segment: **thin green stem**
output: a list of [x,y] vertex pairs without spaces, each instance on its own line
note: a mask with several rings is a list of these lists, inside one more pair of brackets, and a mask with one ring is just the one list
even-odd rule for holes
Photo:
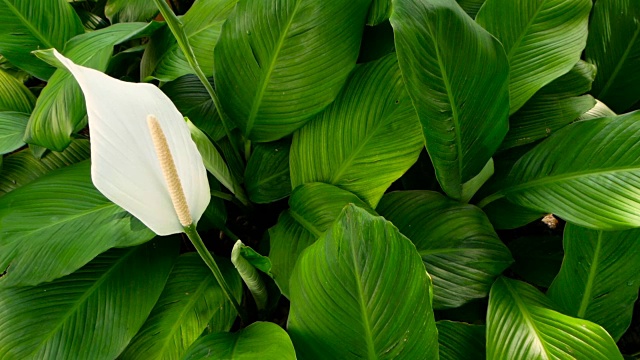
[[216,93],[198,63],[192,48],[189,44],[189,40],[184,30],[183,25],[173,12],[167,3],[162,0],[154,0],[171,31],[186,59],[192,69],[204,86],[213,101],[222,123],[226,135],[229,139],[232,147],[237,156],[241,158],[239,149],[232,140],[230,128],[226,115],[222,109],[220,101]]
[[210,193],[212,196],[228,201],[233,201],[234,197],[231,195],[220,191],[212,190],[211,189]]
[[248,319],[246,311],[240,305],[233,295],[231,290],[224,278],[215,260],[206,247],[203,241],[199,235],[194,224],[192,224],[183,228],[185,233],[189,238],[200,256],[210,269],[215,277],[228,300],[232,303],[232,305],[237,312],[243,322],[247,323]]

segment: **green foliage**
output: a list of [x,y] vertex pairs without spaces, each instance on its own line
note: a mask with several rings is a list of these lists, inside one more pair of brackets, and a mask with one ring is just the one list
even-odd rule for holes
[[[5,359],[481,359],[619,359],[640,355],[637,326],[640,255],[640,6],[636,0],[133,0],[0,0],[0,358]],[[203,172],[179,179],[182,190],[191,189],[199,176],[200,191],[187,202],[207,209],[190,226],[179,225],[175,208],[162,213],[159,224],[174,223],[188,235],[158,236],[116,202],[121,195],[150,213],[174,202],[169,193],[156,194],[169,186],[150,136],[140,124],[153,109],[170,109],[176,120],[167,138],[178,169],[188,166]],[[68,73],[69,65],[53,49],[74,63],[128,82],[147,82],[124,100],[109,96],[85,96],[78,84],[97,72]],[[104,184],[117,184],[108,199],[93,185],[98,171]],[[91,167],[109,157],[112,172],[101,172]],[[144,162],[124,170],[117,166],[139,156]],[[132,192],[126,187],[133,178],[148,180]],[[97,103],[105,123],[95,125]],[[159,95],[150,103],[147,89]],[[193,145],[191,156],[181,153]]]

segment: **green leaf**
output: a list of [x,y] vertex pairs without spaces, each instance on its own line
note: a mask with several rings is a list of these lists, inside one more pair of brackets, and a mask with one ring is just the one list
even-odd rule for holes
[[388,20],[391,14],[392,10],[391,0],[373,0],[369,9],[367,20],[367,25],[373,26],[378,25]]
[[23,138],[29,117],[29,114],[11,111],[0,111],[0,155],[9,153],[21,147],[25,144]]
[[508,245],[515,261],[511,269],[519,276],[526,281],[534,285],[546,288],[550,286],[560,269],[563,257],[562,240],[559,236],[525,236],[512,241]]
[[511,264],[512,258],[507,248],[500,240],[483,212],[475,206],[454,201],[436,192],[424,191],[404,191],[390,193],[385,195],[376,210],[381,215],[391,222],[414,243],[433,282],[433,308],[438,309],[458,307],[473,299],[486,297],[496,277]]
[[97,255],[113,247],[125,247],[143,243],[154,237],[154,233],[122,209],[105,198],[92,185],[90,175],[90,162],[84,162],[55,171],[1,197],[0,202],[0,270],[5,271],[4,276],[0,277],[0,287],[34,285],[70,274],[87,263]]
[[99,256],[76,272],[60,279],[33,287],[17,287],[0,290],[0,357],[8,359],[113,359],[120,353],[142,325],[159,297],[179,250],[179,241],[164,238],[141,246],[124,249],[114,249]]
[[486,0],[456,0],[461,7],[470,17],[475,18],[478,12]]
[[111,23],[146,21],[151,20],[158,13],[158,9],[152,1],[148,0],[107,0],[104,9],[105,16],[108,18]]
[[239,273],[255,301],[258,310],[261,311],[265,309],[267,305],[268,296],[267,289],[262,279],[260,274],[257,270],[248,260],[243,257],[242,252],[243,248],[247,248],[242,242],[241,240],[238,240],[233,247],[231,255],[231,260],[238,273]]
[[249,326],[235,333],[214,333],[201,338],[190,348],[188,352],[183,358],[185,360],[214,359],[237,360],[243,359],[280,360],[292,360],[297,358],[292,344],[288,334],[280,327],[274,323],[266,322],[255,322]]
[[82,23],[67,0],[48,0],[44,1],[20,0],[0,0],[0,6],[4,9],[0,13],[0,55],[6,58],[14,65],[45,81],[52,75],[55,69],[40,61],[30,53],[35,50],[52,48],[62,49],[66,41],[76,35],[84,32]]
[[609,232],[591,230],[568,224],[564,233],[564,244],[565,256],[560,272],[549,289],[548,296],[558,304],[565,314],[588,320],[603,326],[617,342],[631,324],[634,304],[638,297],[638,290],[640,286],[640,230],[636,229],[627,231]]
[[477,15],[476,21],[483,27],[500,40],[508,56],[510,67],[510,82],[509,86],[511,114],[521,108],[539,89],[570,70],[578,61],[586,45],[589,15],[592,4],[592,0],[523,0],[519,1],[505,0],[487,0]]
[[[269,229],[270,243],[269,257],[272,263],[271,271],[276,282],[281,291],[285,296],[289,297],[289,280],[295,264],[302,251],[317,240],[333,223],[347,204],[352,203],[362,208],[368,209],[367,205],[354,194],[331,185],[320,183],[310,183],[298,187],[293,191],[289,200],[290,209],[281,214],[276,225]],[[371,214],[376,213],[369,208]]]
[[197,128],[192,122],[186,119],[192,138],[196,145],[201,155],[206,169],[226,188],[234,194],[244,197],[242,194],[242,190],[232,177],[228,167],[223,158],[204,132]]
[[592,65],[580,60],[569,72],[555,80],[538,91],[523,107],[510,117],[510,128],[501,146],[501,150],[534,142],[544,138],[573,121],[593,107],[596,103],[594,98],[588,95],[578,96],[585,93],[591,89],[591,84],[596,74],[596,68]]
[[291,305],[288,323],[288,331],[301,359],[329,358],[334,359],[422,358],[435,359],[438,355],[437,332],[431,302],[431,281],[415,248],[391,223],[351,204],[349,204],[328,231],[302,254],[294,270],[291,280]]
[[598,0],[594,6],[585,53],[587,60],[597,66],[598,72],[594,84],[593,93],[595,97],[604,102],[616,112],[624,112],[640,99],[640,76],[637,70],[640,65],[640,3],[634,0]]
[[[213,76],[213,51],[219,37],[222,26],[238,0],[198,0],[181,19],[185,32],[199,65],[206,76]],[[170,81],[187,74],[192,74],[193,70],[190,66],[179,47],[173,35],[168,27],[164,27],[151,37],[142,59],[141,68],[141,78],[145,80],[156,79],[163,81]]]
[[7,111],[12,111],[30,114],[33,109],[36,100],[34,96],[26,86],[10,74],[0,69],[0,112]]
[[609,107],[600,101],[596,99],[596,104],[589,110],[580,116],[579,121],[595,119],[605,117],[611,117],[616,116],[616,113],[612,111]]
[[364,24],[370,0],[347,0],[324,2],[313,0],[279,0],[268,2],[261,0],[240,1],[223,26],[222,31],[214,52],[214,77],[224,110],[240,129],[246,138],[260,142],[273,141],[290,134],[334,100],[355,65]]
[[291,183],[289,165],[290,142],[285,141],[271,143],[257,144],[253,150],[246,167],[245,172],[245,186],[250,200],[255,203],[270,203],[287,197],[291,192]]
[[[70,144],[73,133],[77,132],[86,126],[86,109],[84,96],[77,82],[67,70],[63,68],[57,70],[51,77],[38,98],[35,109],[31,115],[25,136],[26,142],[39,145],[57,151],[62,151]],[[64,49],[64,54],[76,63],[102,71],[106,70],[115,45],[131,39],[147,36],[158,28],[158,23],[128,23],[112,25],[106,28],[77,36],[67,42]],[[38,52],[37,55],[49,61],[51,54]]]
[[[214,141],[218,141],[225,136],[224,129],[214,104],[205,87],[195,75],[186,75],[165,84],[160,88],[172,101],[181,113],[192,121],[198,128],[204,132]],[[213,84],[212,79],[209,79],[212,86]]]
[[543,217],[545,213],[541,211],[532,210],[512,203],[505,198],[501,198],[483,207],[482,209],[489,219],[495,229],[513,229],[521,227]]
[[342,91],[333,104],[294,134],[290,157],[291,177],[293,188],[305,183],[320,182],[331,184],[352,192],[372,206],[376,205],[391,183],[401,177],[416,161],[423,146],[419,123],[409,97],[406,92],[395,55],[391,54],[377,61],[361,65],[355,70]]
[[439,352],[439,356],[440,360],[466,360],[470,359],[485,360],[485,327],[483,326],[450,321],[438,321],[436,324],[438,332]]
[[435,168],[438,181],[447,195],[458,200],[468,201],[478,187],[465,184],[482,172],[508,130],[508,68],[507,58],[499,42],[472,20],[455,2],[448,0],[395,0],[391,23],[394,28],[399,62],[407,88],[422,124],[426,146]]
[[483,206],[492,201],[504,197],[515,204],[545,213],[553,213],[569,222],[589,228],[607,230],[618,230],[640,226],[640,215],[637,210],[640,206],[640,146],[635,139],[640,131],[640,111],[615,117],[576,122],[560,130],[522,157],[514,166],[506,183],[499,191],[481,201],[478,205]]
[[88,159],[90,155],[89,150],[90,145],[88,140],[75,140],[62,152],[50,152],[39,159],[34,156],[32,150],[27,149],[17,152],[5,157],[4,164],[0,173],[0,196],[1,196],[23,186],[36,179],[56,169],[70,165]]
[[623,359],[615,343],[606,331],[598,325],[584,320],[570,317],[552,310],[553,305],[545,296],[532,286],[522,282],[502,277],[496,281],[491,290],[487,318],[487,359],[609,359],[607,360]]
[[[122,354],[118,359],[178,359],[182,357],[191,344],[195,342],[209,323],[213,324],[213,331],[229,331],[237,316],[236,312],[226,298],[210,269],[204,263],[197,253],[193,252],[184,254],[179,257],[172,270],[166,285],[147,320]],[[226,280],[232,287],[236,297],[240,297],[242,293],[242,285],[239,277],[227,260],[223,262],[217,259]]]

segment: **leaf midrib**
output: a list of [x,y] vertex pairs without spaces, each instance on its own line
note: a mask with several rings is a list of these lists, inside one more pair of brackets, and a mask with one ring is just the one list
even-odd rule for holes
[[[495,195],[502,195],[495,198],[498,198],[512,193],[516,193],[530,188],[548,185],[552,185],[557,182],[561,182],[586,177],[623,172],[640,171],[640,165],[635,165],[633,166],[629,166],[617,168],[611,168],[595,171],[588,170],[561,174],[557,175],[547,175],[521,184],[508,187],[494,194]],[[494,198],[492,194],[491,198]]]
[[107,280],[114,271],[120,267],[122,263],[136,253],[139,248],[132,248],[132,249],[120,257],[111,265],[107,271],[98,278],[60,319],[58,323],[47,335],[31,353],[32,355],[38,353],[57,332],[63,325],[67,323],[69,317],[73,315],[88,298]]
[[[171,320],[174,320],[165,338],[158,354],[164,355],[165,349],[174,337],[176,331],[182,326],[184,318],[192,311],[194,306],[205,292],[207,288],[213,284],[215,280],[208,274],[191,295],[185,304],[184,302],[180,303],[181,310],[178,314],[178,316]],[[224,305],[224,299],[220,302]]]
[[352,243],[350,247],[352,259],[352,263],[354,267],[354,272],[353,272],[356,284],[359,308],[363,322],[363,327],[365,340],[367,347],[367,351],[368,359],[377,359],[375,348],[373,341],[373,336],[367,311],[365,304],[365,299],[362,281],[361,282],[362,275],[359,271],[360,269],[354,244]]
[[517,292],[516,292],[508,282],[509,281],[502,280],[511,296],[519,310],[526,323],[528,324],[530,329],[534,332],[542,349],[547,360],[552,358],[552,357],[546,347],[538,329],[534,321],[530,315],[529,311]]
[[445,87],[452,111],[452,121],[454,126],[457,158],[458,162],[457,179],[461,184],[455,184],[461,194],[462,192],[462,182],[463,160],[464,155],[462,146],[461,131],[460,127],[461,127],[458,111],[457,104],[453,94],[452,88],[445,69],[443,59],[442,59],[438,45],[435,39],[436,35],[432,27],[431,23],[427,23],[427,25],[431,34],[431,38],[436,54],[439,67]]
[[605,97],[621,69],[629,56],[631,50],[638,39],[640,32],[640,23],[636,24],[636,29],[632,38],[616,66],[613,72],[609,77],[605,85],[600,92],[597,97],[598,98],[602,99]]
[[312,233],[317,239],[321,236],[323,232],[318,229],[314,224],[306,220],[303,216],[299,214],[291,208],[289,211],[290,216],[292,217],[294,221],[301,225],[304,229]]
[[510,59],[515,49],[519,48],[521,44],[524,39],[529,33],[530,28],[537,17],[540,13],[542,8],[546,5],[547,0],[542,0],[539,5],[535,12],[522,30],[522,31],[518,38],[513,44],[508,54],[507,53],[507,58]]
[[268,67],[266,71],[262,73],[263,75],[260,79],[259,87],[253,102],[251,108],[247,121],[245,135],[249,136],[251,132],[261,103],[272,73],[275,67],[276,61],[283,46],[285,38],[286,38],[291,27],[294,19],[300,6],[300,1],[296,1],[296,2],[287,23],[283,29],[276,45]]
[[599,263],[599,258],[602,245],[602,231],[598,231],[598,235],[596,247],[594,251],[593,257],[586,284],[584,293],[583,293],[579,309],[576,316],[580,318],[585,318],[586,311],[588,307],[592,292],[593,292],[594,281],[598,267]]
[[9,9],[24,26],[29,30],[31,34],[39,40],[44,45],[48,48],[55,48],[39,31],[39,30],[34,27],[18,10],[12,3],[7,0],[3,0],[3,1]]

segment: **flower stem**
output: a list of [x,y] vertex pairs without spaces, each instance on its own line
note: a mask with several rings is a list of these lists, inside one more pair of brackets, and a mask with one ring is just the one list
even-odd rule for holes
[[159,10],[176,40],[178,45],[195,74],[202,83],[210,96],[219,115],[226,134],[236,155],[240,158],[240,153],[237,147],[231,139],[231,131],[226,115],[222,109],[220,101],[215,91],[200,67],[188,39],[181,22],[164,0],[154,0]]
[[184,227],[184,231],[191,241],[200,256],[212,272],[219,284],[223,292],[234,308],[237,312],[243,322],[247,323],[248,319],[245,309],[241,307],[233,295],[231,290],[224,278],[218,266],[213,257],[206,247],[203,241],[199,235],[194,224]]

